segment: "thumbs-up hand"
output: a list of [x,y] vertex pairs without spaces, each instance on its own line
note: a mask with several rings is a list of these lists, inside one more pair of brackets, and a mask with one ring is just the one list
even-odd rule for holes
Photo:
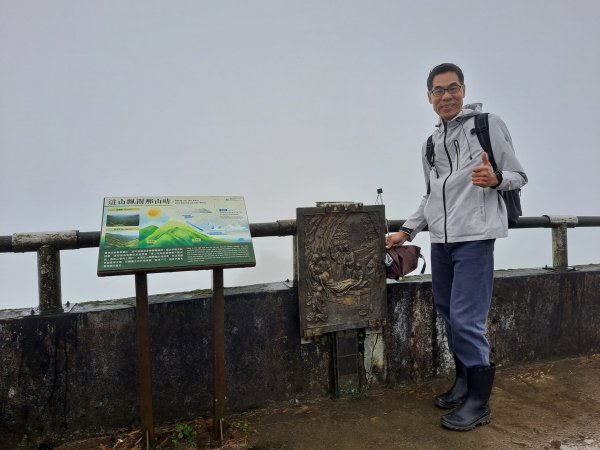
[[484,151],[482,154],[482,164],[474,168],[472,172],[472,181],[473,185],[481,187],[490,187],[498,185],[498,180],[494,172],[491,164],[488,159],[487,153]]
[[486,153],[485,150],[482,154],[482,159],[483,165],[488,166],[489,168],[489,170],[493,172],[491,164],[488,159],[487,151]]

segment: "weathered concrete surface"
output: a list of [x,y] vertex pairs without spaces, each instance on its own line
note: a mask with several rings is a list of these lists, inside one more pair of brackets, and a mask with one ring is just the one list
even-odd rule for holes
[[[37,316],[27,316],[20,312],[0,315],[0,353],[3,363],[0,367],[0,449],[12,449],[20,445],[35,448],[41,443],[61,441],[67,436],[98,434],[138,423],[137,370],[133,300],[76,306],[64,314]],[[282,283],[265,286],[254,286],[250,289],[235,289],[226,296],[226,381],[228,389],[227,403],[230,410],[245,409],[271,401],[282,401],[292,398],[303,399],[325,397],[329,390],[329,349],[324,338],[308,346],[301,346],[295,290]],[[157,423],[210,414],[212,398],[211,306],[208,294],[189,293],[151,297],[150,314],[151,318],[154,416]]]
[[[29,310],[0,311],[0,437],[0,448],[14,448],[20,445],[35,448],[42,442],[58,442],[79,435],[101,434],[113,429],[138,425],[137,376],[134,299],[78,305],[58,315],[28,316]],[[301,346],[296,291],[284,282],[226,290],[226,361],[227,405],[230,412],[246,410],[274,402],[316,399],[328,397],[330,378],[330,347],[326,337]],[[507,367],[519,363],[600,352],[600,266],[586,266],[572,272],[555,273],[544,270],[517,270],[496,273],[495,299],[490,319],[490,337],[496,362]],[[154,414],[156,423],[172,422],[210,414],[212,394],[211,322],[210,297],[208,293],[195,292],[150,297],[150,310],[152,339]],[[388,284],[388,323],[384,330],[383,351],[385,364],[377,373],[390,387],[434,379],[447,374],[451,367],[441,323],[432,306],[429,277],[409,277],[404,282]]]
[[[495,275],[494,291],[488,326],[488,336],[491,346],[491,358],[498,364],[508,365],[599,352],[600,346],[600,266],[585,266],[573,271],[560,272],[543,269],[532,269],[497,271]],[[437,316],[432,300],[430,276],[408,277],[404,282],[388,285],[388,325],[385,329],[387,380],[391,385],[430,380],[446,374],[453,368],[452,358],[447,349],[443,322]]]

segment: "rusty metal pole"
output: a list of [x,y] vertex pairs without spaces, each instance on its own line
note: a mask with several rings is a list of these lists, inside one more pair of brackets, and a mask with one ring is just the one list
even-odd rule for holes
[[294,235],[293,238],[293,286],[298,288],[299,276],[298,253],[298,240],[297,235]]
[[63,312],[62,304],[61,285],[60,252],[51,245],[41,245],[37,251],[38,273],[39,305],[39,313],[46,313]]
[[567,225],[568,224],[564,223],[559,226],[555,228],[552,228],[552,244],[553,266],[555,268],[566,268],[568,265],[568,255],[567,232]]
[[225,407],[225,350],[224,327],[224,292],[223,269],[213,269],[213,296],[212,300],[213,324],[213,416],[212,437],[214,441],[222,442],[223,438],[223,422]]
[[135,274],[136,294],[136,318],[138,365],[139,397],[142,437],[142,448],[145,450],[151,450],[155,448],[154,443],[154,431],[152,397],[152,372],[151,365],[150,332],[148,298],[147,273],[139,273]]

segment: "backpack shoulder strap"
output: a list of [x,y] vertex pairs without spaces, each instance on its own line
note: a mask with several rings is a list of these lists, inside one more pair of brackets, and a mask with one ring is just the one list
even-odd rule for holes
[[[496,162],[493,154],[489,130],[489,122],[488,113],[483,113],[475,116],[475,127],[472,133],[476,134],[481,145],[488,155],[489,162],[492,166],[494,171],[498,170]],[[498,191],[499,195],[502,197],[506,206],[509,225],[514,226],[518,221],[519,216],[522,216],[522,210],[520,200],[520,189],[507,191]]]
[[[427,141],[426,148],[426,157],[428,162],[430,166],[430,168],[434,168],[435,166],[435,155],[433,139],[432,135],[430,135]],[[427,189],[427,194],[430,194],[431,189],[430,182],[428,182]]]
[[435,161],[435,156],[433,140],[432,135],[430,135],[427,141],[426,148],[426,157],[429,163],[430,167],[434,167]]
[[494,158],[489,129],[489,113],[482,113],[475,116],[475,125],[474,132],[477,136],[481,146],[488,155],[488,158],[495,172],[497,169],[497,165]]

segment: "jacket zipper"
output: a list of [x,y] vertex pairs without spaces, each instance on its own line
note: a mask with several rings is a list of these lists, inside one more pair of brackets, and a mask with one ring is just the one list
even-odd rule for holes
[[447,133],[447,122],[444,125],[444,148],[449,161],[450,171],[449,175],[446,177],[443,183],[443,195],[444,217],[444,227],[445,243],[448,244],[447,227],[447,213],[446,196],[446,192],[445,190],[446,186],[446,182],[453,172],[452,161],[448,150],[446,141]]
[[456,154],[457,160],[456,164],[457,166],[457,171],[461,170],[460,169],[460,146],[457,140],[454,140],[453,142]]

